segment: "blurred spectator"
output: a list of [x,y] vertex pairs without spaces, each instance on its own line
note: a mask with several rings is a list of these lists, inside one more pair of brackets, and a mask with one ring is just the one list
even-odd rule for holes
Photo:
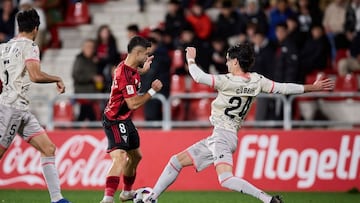
[[145,12],[146,4],[145,0],[138,0],[139,10],[141,12]]
[[220,37],[226,39],[232,36],[238,35],[242,34],[245,35],[246,25],[244,20],[237,11],[233,9],[232,1],[226,0],[224,1],[223,1],[220,9],[220,13],[215,23],[215,28],[214,33],[216,37]]
[[244,15],[245,21],[247,25],[250,23],[257,25],[257,29],[262,32],[267,34],[269,25],[268,24],[268,20],[266,15],[262,9],[260,8],[259,1],[257,0],[246,0],[246,7]]
[[43,1],[44,9],[46,13],[46,20],[48,29],[50,32],[51,38],[49,44],[46,46],[53,48],[57,48],[61,47],[61,42],[58,31],[58,24],[64,21],[68,1],[54,0],[41,0]]
[[349,73],[356,71],[360,72],[360,34],[359,31],[353,40],[352,43],[350,47],[350,56],[343,59],[340,59],[338,63],[338,74],[342,76],[344,76]]
[[276,40],[276,36],[275,32],[276,26],[280,23],[285,23],[287,18],[294,15],[294,13],[288,4],[288,0],[276,0],[276,3],[275,8],[270,11],[269,18],[269,34],[268,36],[271,41],[275,41]]
[[331,50],[330,43],[328,39],[325,34],[324,29],[321,25],[313,25],[311,29],[311,36],[305,43],[303,48],[300,53],[299,59],[300,65],[300,71],[301,81],[305,83],[305,76],[315,71],[322,71],[330,66],[331,54]]
[[165,30],[170,34],[174,41],[177,41],[183,28],[186,26],[187,22],[185,18],[184,11],[179,0],[169,0],[167,7],[167,12],[165,18]]
[[[20,11],[27,10],[33,8],[35,9],[39,16],[40,22],[39,28],[38,30],[38,34],[35,40],[35,42],[39,47],[40,50],[43,50],[46,40],[47,26],[46,16],[44,11],[42,8],[42,1],[40,0],[20,0],[19,5],[18,3],[19,9]],[[15,30],[16,36],[18,32],[18,29],[16,25]],[[16,20],[15,23],[16,24],[17,24]]]
[[0,17],[1,15],[0,22],[0,43],[2,43],[6,42],[12,38],[14,37],[15,25],[15,18],[16,14],[18,11],[14,6],[12,0],[3,0],[2,3],[2,8],[0,8]]
[[186,20],[191,24],[194,29],[196,36],[201,40],[207,41],[209,39],[212,29],[212,23],[209,17],[204,11],[203,6],[199,3],[194,3],[191,7],[190,11],[186,16]]
[[[162,42],[154,38],[150,38],[149,40],[152,44],[151,49],[151,53],[154,57],[153,61],[152,61],[150,70],[145,74],[141,76],[142,86],[140,91],[145,92],[150,88],[151,88],[151,84],[155,79],[159,79],[163,84],[163,88],[158,92],[168,98],[170,93],[170,70],[171,60],[168,54],[168,51],[166,47]],[[151,99],[151,100],[147,102],[144,106],[145,120],[150,120],[155,121],[162,120],[162,104],[159,100],[155,99]]]
[[120,55],[117,47],[117,43],[115,38],[112,33],[108,25],[103,25],[101,26],[100,26],[97,32],[96,46],[95,50],[96,50],[97,63],[98,65],[97,72],[100,76],[101,75],[103,74],[104,70],[107,66],[112,66],[120,61]]
[[345,34],[345,30],[346,8],[346,1],[344,0],[335,0],[326,7],[323,21],[323,25],[331,43],[333,52],[333,56],[335,56],[335,54],[336,50],[341,49],[348,48],[349,43],[347,39]]
[[[77,95],[77,93],[97,93],[99,88],[95,86],[102,86],[102,79],[97,73],[97,66],[95,62],[95,44],[94,40],[88,39],[83,43],[82,52],[77,56],[73,65],[72,75],[74,83],[74,91]],[[77,101],[80,103],[80,111],[79,115],[77,119],[79,121],[83,121],[87,119],[91,121],[97,120],[94,109],[95,102],[91,100],[82,99]]]
[[276,27],[277,46],[275,58],[274,75],[274,80],[278,82],[289,82],[293,83],[297,82],[298,70],[299,66],[298,55],[298,50],[294,41],[293,41],[288,37],[289,33],[288,29],[287,24],[283,23],[279,23]]
[[[198,39],[195,34],[193,28],[189,25],[182,30],[180,37],[179,43],[177,47],[177,48],[182,50],[184,52],[186,47],[196,47],[198,51],[197,55],[198,53],[197,62],[204,72],[209,72],[209,69],[211,57],[211,50],[210,45],[207,44]],[[182,67],[182,68],[175,70],[175,74],[181,74],[179,75],[188,74],[188,72],[185,67]],[[182,55],[185,57],[185,54]]]
[[312,25],[317,25],[321,23],[322,23],[323,13],[320,9],[318,4],[310,3],[313,1],[305,0],[299,0],[297,3],[297,17],[299,25],[299,31],[303,34],[309,34]]
[[[275,48],[270,42],[267,38],[265,34],[261,30],[257,30],[254,35],[252,39],[252,43],[254,44],[254,50],[256,59],[251,71],[261,74],[267,78],[273,80],[274,76],[274,71],[273,67],[275,55]],[[274,99],[264,98],[257,98],[256,110],[255,117],[256,120],[275,120],[275,103]]]
[[288,29],[288,38],[292,39],[290,40],[294,42],[295,42],[297,48],[300,49],[301,49],[303,45],[307,38],[308,38],[307,33],[304,35],[300,32],[299,27],[298,20],[296,16],[289,16],[286,21],[286,22]]
[[138,25],[136,24],[131,24],[127,26],[127,39],[129,40],[133,37],[137,35],[139,35],[140,30],[139,29]]
[[212,49],[211,62],[213,66],[214,64],[215,71],[220,74],[224,74],[228,73],[228,69],[226,65],[226,54],[227,50],[229,47],[227,41],[221,38],[215,38],[211,40]]

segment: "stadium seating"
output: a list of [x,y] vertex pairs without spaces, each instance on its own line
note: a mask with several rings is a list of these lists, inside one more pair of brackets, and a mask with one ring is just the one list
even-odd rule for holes
[[[331,120],[340,121],[355,122],[360,120],[360,114],[354,112],[360,112],[360,99],[355,97],[355,98],[336,97],[334,98],[327,98],[323,100],[320,100],[320,108],[325,115]],[[348,74],[345,76],[337,76],[334,91],[337,92],[357,92],[359,87],[358,84],[358,80],[355,74]]]
[[86,2],[78,2],[74,3],[70,3],[68,7],[66,13],[65,21],[59,24],[59,26],[75,26],[83,24],[86,24],[90,22],[90,15],[88,5]]
[[86,0],[86,2],[91,3],[105,3],[108,1],[106,0]]
[[70,102],[71,101],[59,101],[56,103],[55,103],[53,108],[54,112],[54,121],[59,122],[67,122],[74,121],[74,113],[72,105]]
[[184,60],[184,54],[182,50],[178,49],[170,51],[169,50],[169,55],[172,60],[171,62],[170,71],[172,74],[175,73],[176,69],[183,67],[185,65]]

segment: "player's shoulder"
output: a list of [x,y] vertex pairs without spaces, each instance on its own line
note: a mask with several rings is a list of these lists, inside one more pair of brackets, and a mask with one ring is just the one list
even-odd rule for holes
[[251,81],[258,81],[264,78],[264,76],[260,74],[255,72],[253,72],[249,73],[249,74]]

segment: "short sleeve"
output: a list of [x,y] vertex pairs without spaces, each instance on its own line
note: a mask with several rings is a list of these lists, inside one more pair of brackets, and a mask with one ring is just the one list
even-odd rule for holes
[[135,85],[131,84],[129,84],[125,85],[122,89],[122,93],[124,97],[125,98],[129,98],[137,95],[137,93]]
[[34,60],[35,61],[40,61],[40,57],[39,48],[35,43],[29,43],[28,45],[27,43],[27,46],[25,46],[24,54],[24,58],[25,62]]

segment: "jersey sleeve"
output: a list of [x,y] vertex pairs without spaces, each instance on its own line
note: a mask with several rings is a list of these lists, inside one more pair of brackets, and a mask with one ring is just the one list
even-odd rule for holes
[[212,87],[213,89],[214,87],[214,75],[208,74],[203,71],[195,64],[191,64],[189,67],[189,72],[191,76],[196,82],[204,84]]
[[299,84],[291,83],[281,83],[275,82],[262,76],[261,77],[261,81],[260,79],[262,93],[263,92],[267,93],[282,94],[286,94],[284,95],[293,94],[299,94],[304,93],[304,86]]
[[25,62],[30,61],[40,61],[40,57],[39,48],[35,43],[31,43],[30,45],[30,43],[26,46],[25,47],[24,54],[24,58]]
[[136,87],[135,84],[132,84],[128,82],[125,76],[125,71],[120,69],[119,68],[116,72],[115,79],[114,77],[115,81],[117,87],[121,92],[124,98],[129,98],[137,95]]

